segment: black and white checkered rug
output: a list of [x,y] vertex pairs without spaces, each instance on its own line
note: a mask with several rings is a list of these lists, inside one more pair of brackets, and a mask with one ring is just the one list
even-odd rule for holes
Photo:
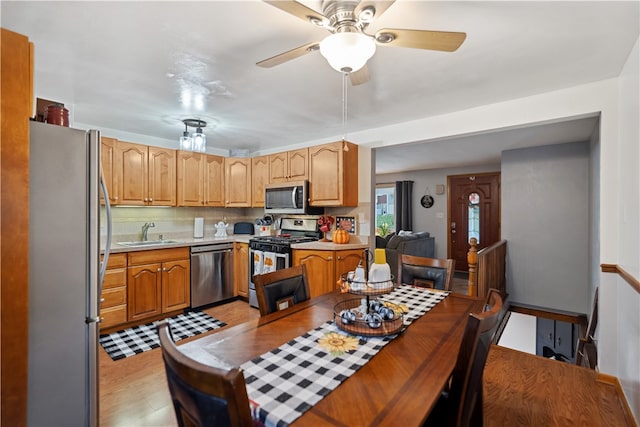
[[[159,341],[156,329],[155,323],[150,323],[130,328],[109,334],[101,335],[99,341],[107,353],[113,360],[117,360],[128,357],[159,347]],[[176,341],[203,333],[226,325],[226,323],[216,319],[201,311],[193,311],[187,313],[178,315],[168,319],[170,324],[173,337]]]

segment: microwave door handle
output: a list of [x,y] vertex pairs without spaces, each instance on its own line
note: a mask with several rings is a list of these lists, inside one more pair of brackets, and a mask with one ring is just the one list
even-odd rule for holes
[[297,186],[293,186],[292,189],[292,202],[291,206],[295,208],[296,206],[297,208],[296,202],[296,198]]

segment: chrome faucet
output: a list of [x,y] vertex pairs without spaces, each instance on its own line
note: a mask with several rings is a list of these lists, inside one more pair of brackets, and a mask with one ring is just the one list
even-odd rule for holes
[[151,222],[152,223],[145,223],[142,227],[142,241],[147,241],[148,239],[148,231],[149,227],[155,227],[155,223]]

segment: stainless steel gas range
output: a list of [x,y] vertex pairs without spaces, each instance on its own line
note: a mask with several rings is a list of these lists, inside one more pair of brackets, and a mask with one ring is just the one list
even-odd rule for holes
[[292,244],[315,241],[319,240],[321,234],[318,230],[317,218],[282,218],[280,234],[273,236],[263,236],[255,237],[249,240],[250,255],[249,258],[249,304],[253,307],[258,308],[258,304],[254,284],[251,278],[256,274],[262,274],[273,271],[291,267],[292,259]]

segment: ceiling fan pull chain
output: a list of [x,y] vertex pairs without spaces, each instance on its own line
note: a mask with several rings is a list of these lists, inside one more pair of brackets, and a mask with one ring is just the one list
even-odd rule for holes
[[347,114],[347,85],[348,73],[343,71],[342,90],[342,117],[343,137],[343,141],[346,141],[346,136]]

